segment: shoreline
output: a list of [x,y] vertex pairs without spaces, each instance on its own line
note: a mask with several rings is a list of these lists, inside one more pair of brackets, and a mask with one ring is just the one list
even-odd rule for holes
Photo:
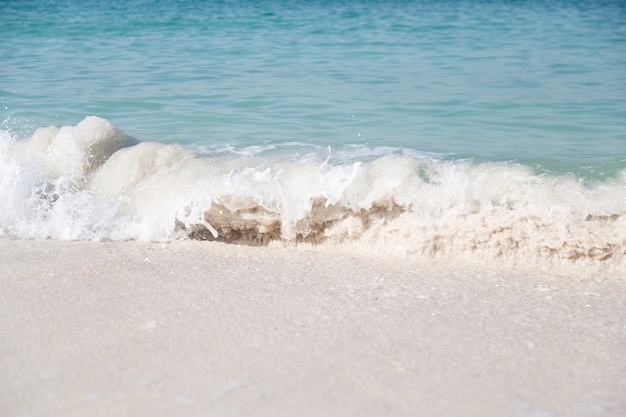
[[579,416],[626,416],[626,281],[617,275],[599,276],[581,269],[581,274],[539,272],[527,267],[482,267],[458,263],[390,259],[325,247],[248,247],[213,242],[181,241],[166,243],[122,242],[84,242],[1,240],[0,245],[0,370],[0,407],[9,416],[37,416],[296,415]]

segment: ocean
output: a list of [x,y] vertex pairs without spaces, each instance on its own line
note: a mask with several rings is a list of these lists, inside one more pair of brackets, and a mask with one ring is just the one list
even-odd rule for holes
[[169,241],[190,238],[259,245],[276,244],[352,245],[424,258],[446,256],[523,262],[624,265],[626,261],[626,5],[623,1],[469,0],[433,1],[151,1],[5,1],[0,1],[0,239],[125,240]]

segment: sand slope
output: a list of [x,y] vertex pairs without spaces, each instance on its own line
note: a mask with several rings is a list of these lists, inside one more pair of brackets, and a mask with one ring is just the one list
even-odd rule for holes
[[360,255],[339,249],[301,247],[243,247],[216,243],[183,241],[166,244],[115,242],[0,241],[0,416],[10,416],[403,416],[626,416],[626,279],[612,275],[535,273],[519,269],[466,267]]

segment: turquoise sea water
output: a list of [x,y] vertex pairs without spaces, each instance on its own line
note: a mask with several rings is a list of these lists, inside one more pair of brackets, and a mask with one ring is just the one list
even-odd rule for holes
[[[83,238],[171,238],[173,231],[203,225],[215,236],[251,229],[264,237],[290,239],[328,232],[341,219],[382,207],[420,215],[407,227],[414,232],[427,223],[441,233],[445,227],[461,230],[448,219],[515,210],[515,224],[539,216],[540,232],[524,231],[529,240],[540,239],[539,248],[573,245],[566,235],[579,226],[588,232],[598,226],[580,223],[594,218],[623,222],[626,206],[626,3],[619,1],[337,1],[18,1],[0,0],[0,120],[4,139],[3,176],[18,179],[4,182],[4,236]],[[133,204],[117,202],[111,218],[94,223],[91,214],[100,203],[75,201],[82,192],[101,197],[113,189],[124,190],[147,183],[131,180],[146,163],[154,168],[143,173],[156,183],[153,173],[191,159],[204,167],[159,184],[149,198],[132,193]],[[169,223],[164,232],[119,232],[119,211],[132,218],[127,223],[144,225],[147,217]],[[625,230],[604,224],[614,234],[598,244],[587,235],[587,252],[596,246],[624,256]],[[279,230],[246,222],[240,217],[247,209],[275,215]],[[167,196],[164,190],[174,182],[190,186],[186,194]],[[143,151],[132,157],[114,150],[139,142]],[[167,213],[156,213],[139,207],[158,204],[179,207]],[[36,129],[51,125],[63,128],[55,140],[56,130],[31,138]],[[61,233],[49,225],[68,220],[77,227]],[[114,124],[136,140],[122,140],[106,123]],[[109,143],[95,161],[93,140]],[[217,205],[233,214],[232,218],[215,220]],[[474,235],[470,250],[485,246]],[[563,207],[562,219],[555,221],[554,207]],[[78,156],[59,160],[69,148]],[[106,168],[130,157],[125,167]],[[320,207],[342,209],[321,215]],[[63,195],[72,201],[62,210]],[[231,188],[220,189],[228,176]],[[543,235],[546,223],[556,228]],[[54,222],[54,209],[64,212]],[[173,159],[162,163],[163,152]],[[112,174],[120,175],[114,188]],[[475,231],[475,223],[463,226]]]
[[406,147],[420,151],[493,159],[515,159],[556,165],[577,162],[588,164],[612,161],[616,168],[626,168],[626,2],[538,1],[324,1],[302,2],[255,1],[4,1],[0,3],[2,46],[2,70],[0,78],[1,119],[13,129],[75,124],[88,114],[103,117],[141,140],[190,144],[229,143],[244,146],[265,143],[299,142],[329,145],[362,144]]

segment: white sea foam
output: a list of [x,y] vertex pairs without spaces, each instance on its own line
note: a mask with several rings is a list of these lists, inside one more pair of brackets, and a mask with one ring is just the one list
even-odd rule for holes
[[266,157],[263,150],[203,152],[173,144],[137,143],[105,120],[89,116],[75,127],[38,129],[32,137],[17,140],[5,131],[0,138],[0,231],[3,237],[75,239],[125,239],[170,240],[186,237],[256,244],[273,241],[296,242],[306,241],[321,244],[354,244],[422,256],[452,255],[523,260],[556,260],[581,263],[594,262],[623,267],[626,260],[626,174],[594,184],[585,184],[574,176],[539,175],[524,165],[498,162],[484,163],[444,160],[416,154],[379,149],[362,158],[325,152],[297,154],[276,152]]

